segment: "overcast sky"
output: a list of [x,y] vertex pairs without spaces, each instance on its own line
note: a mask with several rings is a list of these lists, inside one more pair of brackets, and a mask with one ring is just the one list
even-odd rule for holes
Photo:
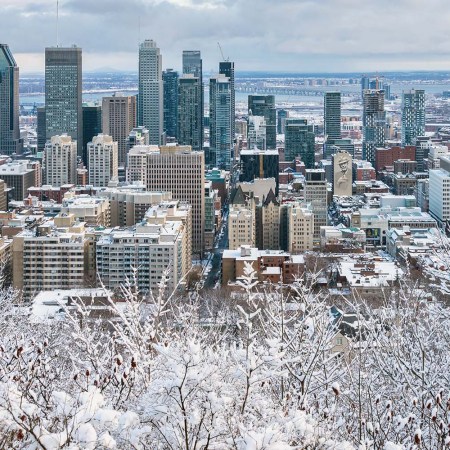
[[[198,49],[202,51],[204,71],[216,70],[220,56],[217,41],[221,43],[225,56],[235,61],[237,70],[293,71],[302,72],[348,72],[414,70],[450,70],[450,4],[447,0],[192,0],[60,0],[59,41],[62,46],[76,44],[83,48],[83,69],[89,71],[107,68],[119,70],[137,70],[137,52],[139,37],[155,39],[163,54],[163,67],[180,69],[182,49]],[[0,0],[0,42],[9,44],[16,58],[22,72],[42,71],[44,66],[44,48],[56,44],[56,0]]]

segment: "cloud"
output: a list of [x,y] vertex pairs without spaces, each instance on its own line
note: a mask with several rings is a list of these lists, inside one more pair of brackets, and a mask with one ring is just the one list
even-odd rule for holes
[[[376,0],[211,0],[60,0],[60,41],[62,45],[77,44],[83,48],[85,70],[93,70],[105,66],[123,70],[137,70],[138,39],[153,38],[162,50],[164,67],[180,68],[182,49],[201,49],[205,70],[216,69],[221,56],[216,43],[221,42],[225,54],[235,61],[237,70],[300,71],[304,72],[420,69],[427,70],[448,69],[450,60],[450,36],[447,31],[450,15],[447,0]],[[24,71],[42,69],[44,47],[56,44],[55,11],[56,0],[0,0],[0,41],[8,43]]]

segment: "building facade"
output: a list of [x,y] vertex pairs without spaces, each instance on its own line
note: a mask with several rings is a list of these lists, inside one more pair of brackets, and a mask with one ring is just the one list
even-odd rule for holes
[[94,186],[103,187],[108,186],[108,183],[112,180],[118,180],[118,143],[114,141],[111,136],[100,134],[93,138],[92,142],[88,143],[88,159],[89,183]]
[[421,89],[417,90],[414,89],[402,92],[402,146],[411,145],[416,145],[416,141],[417,137],[425,135],[425,91]]
[[45,183],[55,187],[59,187],[66,184],[77,184],[77,146],[70,136],[66,135],[59,136],[54,136],[46,143],[44,155],[45,165]]
[[178,136],[177,128],[178,124],[178,81],[179,77],[178,72],[171,69],[166,69],[162,74],[164,95],[163,96],[164,125],[163,130],[167,138],[177,138]]
[[248,113],[255,116],[264,116],[266,123],[266,145],[268,149],[276,149],[276,131],[277,124],[275,102],[275,96],[271,95],[248,95]]
[[363,158],[375,165],[375,149],[378,147],[383,147],[385,140],[386,118],[386,113],[384,109],[384,90],[377,90],[369,89],[363,91]]
[[203,127],[203,115],[201,105],[198,103],[202,98],[201,94],[202,86],[201,80],[192,74],[186,74],[179,78],[178,95],[178,143],[181,145],[190,145],[194,151],[200,151],[203,147],[203,137],[202,133]]
[[97,105],[84,103],[82,107],[83,127],[83,153],[82,158],[84,163],[88,166],[88,143],[92,141],[93,138],[102,132],[102,105]]
[[315,136],[313,126],[308,124],[307,120],[290,118],[286,120],[285,139],[285,161],[293,161],[295,158],[300,157],[306,168],[311,169],[315,167]]

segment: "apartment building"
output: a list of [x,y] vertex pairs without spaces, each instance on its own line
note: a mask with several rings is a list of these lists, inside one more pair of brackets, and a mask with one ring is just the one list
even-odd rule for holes
[[77,143],[69,136],[64,134],[51,137],[51,140],[47,141],[44,152],[45,164],[45,183],[57,187],[67,184],[77,184]]
[[102,187],[107,186],[111,180],[118,180],[118,143],[113,141],[112,137],[107,135],[99,134],[100,135],[94,136],[92,141],[87,144],[88,159],[89,183],[94,186]]

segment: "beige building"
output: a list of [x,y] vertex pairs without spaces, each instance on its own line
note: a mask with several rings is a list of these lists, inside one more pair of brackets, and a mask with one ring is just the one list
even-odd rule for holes
[[352,156],[347,151],[343,150],[338,150],[332,157],[333,181],[332,179],[333,191],[333,195],[340,196],[352,196]]
[[126,163],[127,145],[127,139],[132,129],[136,127],[136,117],[137,111],[136,100],[136,96],[125,96],[121,94],[116,94],[109,97],[103,97],[102,106],[102,132],[112,137],[113,141],[117,142],[118,146],[118,164],[124,167]]
[[85,222],[87,226],[93,226],[91,227],[102,226],[108,227],[111,225],[110,210],[110,205],[107,198],[99,197],[95,197],[87,195],[76,195],[72,192],[67,192],[64,197],[61,209],[61,214],[69,214],[74,216],[74,218],[80,222]]
[[258,206],[256,210],[256,239],[257,247],[261,250],[276,250],[280,249],[280,204],[276,198],[272,188],[260,206]]
[[54,136],[46,143],[44,153],[45,168],[46,184],[51,185],[55,187],[59,187],[65,184],[77,184],[77,145],[76,141],[72,141],[71,137],[67,135],[63,135],[59,136]]
[[99,134],[98,136],[94,136],[92,142],[87,143],[88,159],[89,183],[94,186],[103,187],[108,186],[109,181],[118,179],[118,146],[117,142],[113,141],[112,137],[104,134]]
[[204,152],[192,151],[190,146],[167,145],[159,148],[155,146],[136,146],[131,149],[128,156],[127,178],[129,182],[141,181],[145,185],[148,191],[171,191],[173,199],[189,202],[192,207],[193,226],[192,230],[193,252],[199,254],[204,251],[205,209],[205,167]]
[[7,187],[5,181],[1,179],[0,180],[0,211],[6,211],[7,209],[7,196],[6,191],[5,191]]
[[88,268],[93,266],[88,263],[89,246],[93,244],[86,235],[84,224],[76,221],[74,215],[63,215],[55,217],[53,221],[48,221],[30,231],[26,230],[13,237],[12,249],[13,273],[13,287],[22,291],[24,298],[28,299],[41,290],[66,289],[79,288],[95,280],[95,273],[89,273]]
[[313,239],[314,223],[315,217],[311,210],[308,209],[299,205],[293,205],[288,210],[288,251],[294,254],[299,253],[313,249]]
[[256,238],[255,231],[256,227],[255,210],[255,203],[253,197],[245,195],[240,186],[238,186],[234,192],[230,204],[228,218],[228,247],[230,250],[234,250],[243,245],[255,247]]
[[109,199],[110,206],[111,226],[129,227],[134,225],[144,219],[146,213],[151,206],[161,204],[159,203],[172,200],[172,192],[148,192],[143,184],[136,184],[123,187],[107,188],[97,191],[97,196]]
[[319,248],[320,244],[320,226],[327,226],[328,204],[328,199],[327,182],[324,169],[306,169],[305,186],[304,193],[305,201],[311,208],[314,215],[314,226],[313,235],[314,245]]

